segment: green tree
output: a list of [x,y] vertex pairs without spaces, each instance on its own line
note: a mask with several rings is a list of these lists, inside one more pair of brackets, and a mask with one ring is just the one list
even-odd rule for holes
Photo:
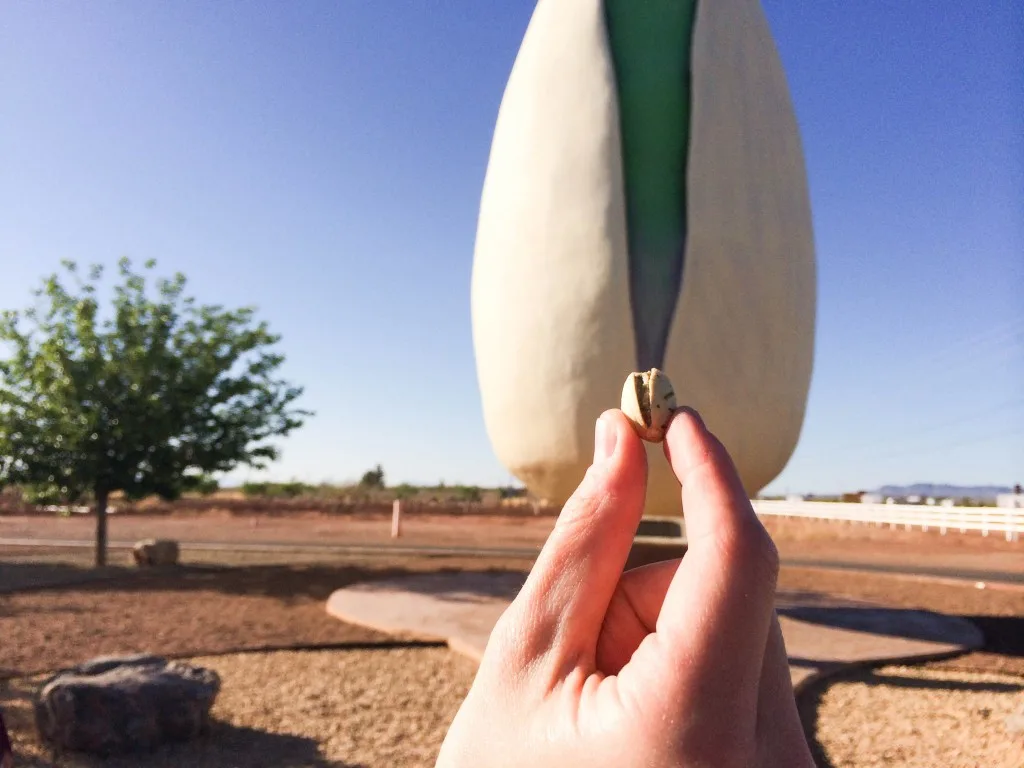
[[381,489],[385,487],[385,474],[382,467],[379,463],[375,468],[366,472],[362,477],[359,484],[361,487],[368,488]]
[[218,480],[212,476],[206,475],[197,478],[194,488],[194,490],[203,496],[209,496],[217,492],[220,488]]
[[395,499],[396,498],[400,500],[405,500],[413,497],[418,492],[418,488],[407,483],[402,483],[394,488]]
[[240,465],[263,467],[278,454],[271,440],[300,427],[309,412],[292,407],[303,391],[274,376],[285,358],[271,349],[279,340],[263,322],[255,322],[253,308],[227,310],[218,305],[200,305],[184,294],[185,276],[155,280],[155,293],[148,289],[144,274],[133,273],[129,260],[122,258],[111,304],[102,312],[97,289],[104,269],[95,265],[84,279],[73,262],[63,262],[66,275],[53,274],[35,293],[36,305],[24,311],[7,311],[0,315],[0,483],[55,490],[67,502],[92,497],[96,520],[96,566],[106,564],[106,511],[110,494],[119,490],[132,499],[154,494],[172,500],[185,491],[202,488],[210,473],[226,472]]
[[454,494],[457,499],[464,502],[479,503],[482,497],[481,488],[474,486],[465,486],[459,485],[454,488]]

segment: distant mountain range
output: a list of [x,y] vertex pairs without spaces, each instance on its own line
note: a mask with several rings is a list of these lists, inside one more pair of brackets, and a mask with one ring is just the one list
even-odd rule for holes
[[916,495],[923,497],[948,498],[995,499],[996,495],[1013,492],[1012,487],[994,486],[963,486],[927,483],[918,483],[904,486],[892,485],[886,485],[879,488],[876,493],[886,496],[902,497]]

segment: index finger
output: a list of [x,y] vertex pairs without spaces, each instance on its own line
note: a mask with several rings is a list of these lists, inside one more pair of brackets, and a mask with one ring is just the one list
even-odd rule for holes
[[696,685],[713,681],[693,680],[693,676],[711,675],[714,683],[750,697],[748,705],[756,708],[756,692],[774,605],[774,598],[778,569],[778,553],[755,513],[724,445],[707,430],[699,416],[689,409],[680,409],[668,427],[665,444],[666,457],[680,482],[689,548],[668,589],[657,624],[657,634],[664,637],[671,652],[691,661],[684,671]]

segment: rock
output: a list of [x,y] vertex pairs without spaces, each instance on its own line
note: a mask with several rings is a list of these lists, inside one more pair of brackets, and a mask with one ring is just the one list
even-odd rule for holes
[[220,678],[214,671],[149,655],[98,658],[53,676],[43,686],[35,702],[36,726],[42,741],[61,749],[98,754],[147,751],[167,742],[188,740],[204,732],[208,725],[209,713],[220,687]]
[[148,539],[136,543],[133,549],[133,555],[136,563],[139,567],[177,565],[179,557],[179,546],[177,542],[172,540],[162,540]]

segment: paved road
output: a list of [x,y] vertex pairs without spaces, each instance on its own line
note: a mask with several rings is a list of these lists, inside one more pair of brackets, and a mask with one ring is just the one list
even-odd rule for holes
[[[407,544],[382,544],[376,543],[354,544],[319,544],[288,542],[260,542],[178,541],[182,551],[270,553],[285,553],[392,556],[397,555],[411,555],[500,558],[534,558],[538,553],[540,548],[504,548]],[[71,539],[0,538],[0,547],[24,547],[90,549],[94,547],[94,541]],[[107,544],[109,549],[133,549],[134,541],[112,541]]]
[[[182,551],[216,552],[220,551],[279,554],[294,553],[308,554],[378,556],[412,555],[429,556],[499,558],[534,558],[540,549],[533,547],[508,548],[378,543],[350,544],[317,544],[286,542],[250,542],[180,541]],[[862,571],[934,577],[973,582],[997,582],[1024,585],[1024,572],[966,569],[938,566],[922,566],[795,558],[784,558],[782,564],[786,566],[807,567],[847,571]],[[94,544],[91,540],[20,538],[0,538],[0,547],[93,549]],[[108,544],[110,549],[131,549],[135,543],[131,541],[113,541]]]

